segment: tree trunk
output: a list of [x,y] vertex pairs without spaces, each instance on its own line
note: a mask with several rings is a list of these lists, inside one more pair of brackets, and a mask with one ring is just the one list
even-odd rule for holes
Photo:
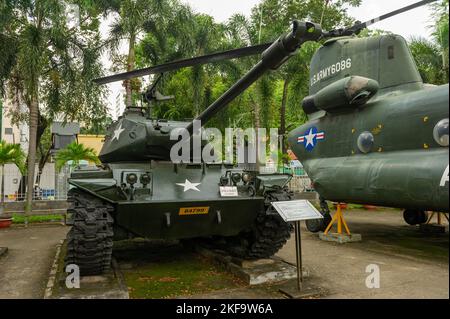
[[284,83],[283,92],[282,102],[280,110],[280,131],[279,133],[281,137],[282,155],[286,154],[287,151],[286,146],[286,108],[288,93],[289,84],[289,80],[285,79]]
[[[40,145],[41,139],[48,125],[48,120],[43,117],[40,113],[38,108],[38,118],[39,118],[37,131],[36,136],[36,150],[39,145]],[[26,188],[27,184],[26,177],[24,176],[23,175],[20,179],[18,190],[18,194],[25,195],[27,187]],[[46,161],[47,161],[50,154],[50,148],[47,152],[45,159],[43,164],[45,165]],[[42,157],[39,164],[39,171],[42,172],[43,165],[41,169],[41,167]],[[28,167],[29,157],[29,153],[27,156],[26,163],[25,162],[27,168]],[[38,173],[37,183],[39,184],[40,179],[40,175]],[[18,198],[19,202],[24,200],[23,196]]]
[[[132,71],[134,70],[135,62],[135,35],[131,35],[130,37],[129,44],[129,49],[127,61],[127,72]],[[132,106],[133,102],[132,97],[132,84],[131,80],[127,80],[125,81],[126,91],[126,106],[128,107]]]
[[36,179],[36,184],[40,186],[40,181],[43,170],[44,167],[50,155],[50,150],[51,146],[44,155],[43,149],[41,143],[41,139],[48,125],[48,121],[39,113],[39,120],[37,132],[36,143],[36,149],[38,149],[39,148],[41,156],[39,160],[38,167],[38,173]]
[[29,124],[29,145],[27,169],[27,188],[26,197],[25,214],[26,220],[25,222],[27,226],[27,217],[31,212],[34,188],[34,178],[36,157],[37,143],[37,133],[38,125],[39,109],[37,97],[34,93],[30,102],[29,109],[30,113]]
[[3,215],[5,214],[4,209],[4,164],[2,164],[1,167],[2,174],[1,187],[1,195],[2,197],[0,203],[0,219],[4,217]]
[[1,166],[1,173],[2,177],[1,184],[1,205],[3,208],[4,204],[4,199],[5,195],[4,188],[4,169],[5,165],[3,163]]

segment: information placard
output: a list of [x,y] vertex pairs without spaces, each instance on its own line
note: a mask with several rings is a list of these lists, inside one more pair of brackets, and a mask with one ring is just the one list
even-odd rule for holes
[[220,189],[220,195],[223,197],[238,197],[238,190],[236,186],[221,186]]
[[287,222],[292,222],[306,220],[318,219],[323,218],[322,214],[307,200],[295,200],[293,201],[288,201],[272,202],[273,207],[274,207],[283,219]]

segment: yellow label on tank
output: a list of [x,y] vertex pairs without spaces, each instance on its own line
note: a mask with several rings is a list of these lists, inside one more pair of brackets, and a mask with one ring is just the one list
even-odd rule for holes
[[209,207],[190,207],[186,208],[180,208],[179,213],[179,215],[199,215],[208,214],[209,212]]

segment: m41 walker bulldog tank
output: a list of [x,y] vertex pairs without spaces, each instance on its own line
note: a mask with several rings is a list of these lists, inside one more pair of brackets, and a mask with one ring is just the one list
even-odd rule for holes
[[[271,202],[291,200],[291,195],[286,186],[292,176],[284,174],[260,175],[256,170],[251,171],[220,164],[173,163],[170,157],[171,148],[177,142],[170,139],[171,131],[185,127],[189,138],[197,133],[193,124],[152,119],[140,108],[128,107],[123,116],[109,128],[104,145],[99,156],[104,168],[74,171],[69,180],[71,187],[69,194],[73,227],[68,234],[66,263],[79,265],[82,276],[102,273],[110,267],[113,241],[135,236],[156,239],[179,239],[204,238],[219,239],[232,254],[245,258],[267,258],[276,253],[290,236],[291,226],[282,220],[272,206]],[[318,39],[322,33],[319,25],[295,21],[291,32],[281,37],[272,44],[240,49],[182,61],[147,69],[146,74],[165,72],[186,66],[253,54],[264,49],[261,60],[240,80],[197,118],[203,125],[221,109],[226,106],[267,71],[278,67],[288,59],[305,41]],[[150,103],[164,99],[152,85],[143,97]],[[97,82],[121,80],[140,75],[137,71],[102,79]],[[221,187],[231,187],[231,197],[221,195]]]

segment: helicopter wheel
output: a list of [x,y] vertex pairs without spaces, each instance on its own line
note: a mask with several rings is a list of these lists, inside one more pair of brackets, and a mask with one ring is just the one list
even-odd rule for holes
[[320,201],[320,208],[321,206],[320,213],[321,213],[323,217],[322,219],[308,220],[305,222],[308,230],[309,231],[313,233],[316,233],[321,231],[325,231],[326,227],[328,226],[332,219],[328,205],[326,201],[327,200],[325,200],[321,198]]
[[403,216],[406,223],[410,225],[415,225],[422,224],[426,223],[428,219],[428,215],[427,213],[423,211],[408,209],[404,211]]

